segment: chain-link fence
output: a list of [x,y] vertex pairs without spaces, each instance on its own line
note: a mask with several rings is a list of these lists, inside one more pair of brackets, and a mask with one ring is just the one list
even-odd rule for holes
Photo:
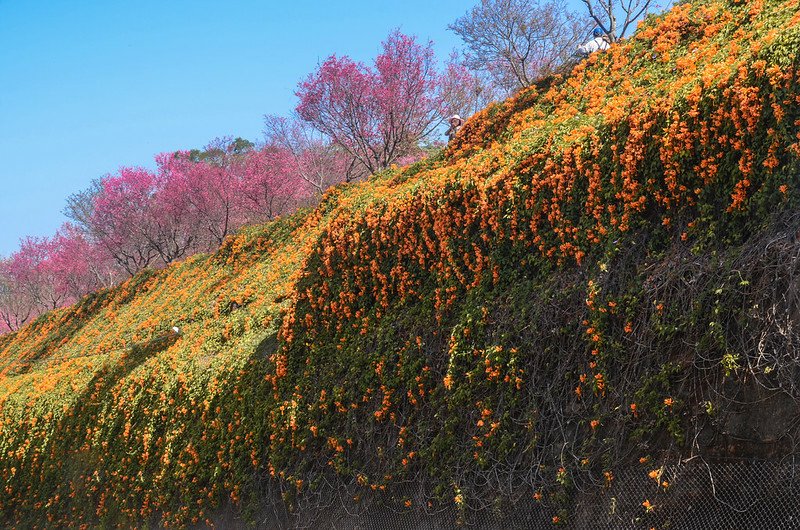
[[366,505],[353,499],[352,492],[331,493],[324,503],[317,503],[317,509],[300,509],[295,513],[288,513],[280,501],[263,507],[248,525],[230,512],[217,518],[216,526],[223,528],[249,527],[274,529],[303,528],[342,530],[441,530],[454,528],[497,529],[545,529],[560,528],[583,529],[670,529],[693,530],[800,529],[800,461],[793,458],[765,461],[744,460],[708,462],[698,457],[677,464],[660,466],[637,465],[619,471],[607,487],[585,492],[574,492],[560,505],[526,496],[513,503],[499,504],[477,510],[466,508],[459,509],[455,503],[443,508],[430,505],[414,506],[415,488],[410,486],[393,497],[409,499],[408,504],[401,502],[386,503],[373,501]]
[[646,529],[761,529],[781,529],[800,528],[800,482],[798,475],[800,461],[734,461],[709,463],[697,457],[685,463],[650,470],[632,469],[622,472],[607,492],[578,499],[575,508],[573,528]]

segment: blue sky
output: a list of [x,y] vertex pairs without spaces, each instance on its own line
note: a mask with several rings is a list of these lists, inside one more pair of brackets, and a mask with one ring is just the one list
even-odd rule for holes
[[214,137],[230,135],[260,140],[263,114],[286,114],[294,104],[294,86],[332,52],[368,61],[377,53],[379,45],[393,27],[434,41],[441,58],[460,43],[445,27],[473,4],[465,0],[341,1],[245,1],[210,2],[204,0],[120,1],[0,0],[0,256],[12,253],[23,235],[51,235],[65,219],[61,214],[67,196],[87,187],[91,181],[124,165],[150,165],[156,152],[203,146]]

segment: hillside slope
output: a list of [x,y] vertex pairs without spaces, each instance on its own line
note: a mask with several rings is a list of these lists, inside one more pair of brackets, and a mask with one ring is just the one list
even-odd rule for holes
[[[364,503],[381,496],[405,511],[453,504],[461,511],[511,502],[541,502],[558,521],[569,521],[574,492],[609,486],[619,465],[640,462],[642,474],[684,455],[780,457],[793,451],[798,367],[797,288],[800,181],[799,1],[700,1],[682,4],[642,25],[634,38],[473,117],[442,156],[329,191],[318,208],[239,233],[215,253],[137,276],[122,285],[46,315],[14,334],[0,336],[0,507],[5,523],[27,527],[201,524],[228,505],[243,519],[275,495],[292,511],[326,506],[342,491]],[[746,443],[730,418],[750,406],[753,420]]]

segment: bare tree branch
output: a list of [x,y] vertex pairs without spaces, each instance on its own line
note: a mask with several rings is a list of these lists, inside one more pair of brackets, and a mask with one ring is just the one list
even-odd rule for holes
[[570,58],[574,49],[589,27],[589,18],[583,15],[572,13],[563,0],[538,1],[534,0],[482,0],[481,4],[475,7],[448,28],[460,36],[466,45],[465,63],[470,69],[489,73],[497,84],[509,93],[530,85],[538,78],[551,73]]

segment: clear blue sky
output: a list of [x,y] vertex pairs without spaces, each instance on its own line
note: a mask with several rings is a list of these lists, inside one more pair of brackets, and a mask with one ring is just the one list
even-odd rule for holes
[[377,53],[380,43],[393,27],[434,42],[442,59],[460,42],[445,26],[477,3],[469,0],[225,1],[186,0],[138,1],[107,0],[0,0],[0,256],[13,253],[23,235],[52,235],[65,219],[61,213],[67,196],[87,187],[91,181],[124,165],[151,165],[154,153],[202,146],[215,137],[229,135],[260,140],[263,114],[286,114],[293,105],[295,84],[327,56],[334,53],[368,61]]

